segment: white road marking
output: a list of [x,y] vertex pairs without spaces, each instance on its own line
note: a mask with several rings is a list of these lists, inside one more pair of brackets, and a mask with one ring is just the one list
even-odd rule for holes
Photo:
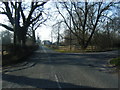
[[60,85],[57,75],[55,73],[55,78],[59,89],[63,88],[60,86]]
[[0,67],[0,72],[2,72],[2,67]]
[[[59,82],[57,75],[55,74],[55,78],[59,89],[61,90],[62,88]],[[48,55],[46,50],[42,47],[44,54],[45,52],[48,57],[50,63],[51,63],[51,59]],[[52,65],[51,69],[53,70],[54,67]],[[54,74],[55,72],[53,71],[52,73]]]
[[47,52],[42,46],[43,51],[47,54]]

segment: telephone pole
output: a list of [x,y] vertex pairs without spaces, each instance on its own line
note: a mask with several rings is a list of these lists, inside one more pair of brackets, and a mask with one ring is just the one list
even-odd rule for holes
[[[70,41],[69,39],[70,43],[69,41],[70,49],[71,51],[71,39],[72,41],[71,36],[71,27],[72,29],[71,22],[71,15],[70,18]],[[71,14],[72,12],[72,1],[71,3]]]

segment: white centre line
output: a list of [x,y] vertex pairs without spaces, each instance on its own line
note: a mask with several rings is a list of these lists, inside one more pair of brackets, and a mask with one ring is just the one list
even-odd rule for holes
[[[59,80],[56,74],[55,74],[55,78],[59,89],[62,90],[62,88],[59,82]],[[52,62],[50,57],[48,56],[47,52],[44,47],[42,47],[44,54],[45,52],[48,57],[50,64]],[[51,69],[53,70],[54,66],[53,68],[53,65]],[[54,71],[52,72],[55,73]]]
[[55,78],[59,89],[61,90],[62,86],[61,88],[57,75],[55,73]]

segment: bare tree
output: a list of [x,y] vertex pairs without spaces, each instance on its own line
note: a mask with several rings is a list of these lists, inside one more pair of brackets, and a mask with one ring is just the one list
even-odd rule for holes
[[[8,25],[1,23],[0,24],[0,25],[9,30],[14,32],[14,42],[15,46],[18,42],[18,44],[22,43],[20,44],[25,45],[26,40],[26,36],[28,29],[29,26],[38,20],[38,17],[39,19],[42,15],[43,7],[46,2],[34,2],[34,0],[33,0],[29,6],[28,5],[26,6],[25,7],[24,2],[3,2],[4,7],[0,7],[2,8],[0,12],[2,14],[6,15],[8,19],[12,26],[13,27],[9,27]],[[26,14],[27,12],[27,16]]]
[[7,31],[3,31],[0,33],[2,44],[2,45],[11,44],[12,43],[12,39],[13,37],[12,33],[6,30]]
[[29,30],[30,31],[26,34],[28,35],[32,38],[34,43],[36,42],[35,33],[35,32],[41,25],[42,24],[49,19],[48,18],[47,16],[44,20],[44,17],[40,17],[42,18],[39,18],[34,22],[30,25]]
[[55,31],[54,32],[57,36],[57,45],[59,45],[61,36],[63,38],[61,34],[60,33],[61,25],[63,21],[57,21],[57,24],[56,22],[53,26],[52,24],[53,30],[51,31]]
[[[108,10],[112,9],[111,7],[115,5],[115,3],[111,2],[107,3],[99,2],[62,2],[64,3],[56,4],[56,8],[57,8],[59,13],[62,17],[63,18],[65,23],[71,32],[72,33],[76,36],[78,41],[82,48],[82,49],[86,49],[90,42],[96,30],[97,26],[98,26],[100,21],[104,19],[105,15]],[[72,20],[72,30],[71,28],[67,21],[66,16],[62,13],[60,8],[59,6],[60,4],[63,8],[62,9],[66,10],[68,15],[70,15],[70,16]],[[71,13],[71,9],[70,5],[71,6],[73,7],[73,8]]]

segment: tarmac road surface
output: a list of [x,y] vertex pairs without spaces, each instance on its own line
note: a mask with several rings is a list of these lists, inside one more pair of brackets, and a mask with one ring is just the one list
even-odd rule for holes
[[24,62],[13,66],[14,67],[5,68],[3,69],[2,76],[2,88],[60,88],[58,89],[67,88],[118,88],[118,75],[117,73],[113,73],[107,72],[108,70],[105,66],[106,62],[107,64],[108,59],[115,57],[118,55],[118,51],[101,52],[93,53],[59,53],[49,49],[43,46],[41,46],[35,53]]

